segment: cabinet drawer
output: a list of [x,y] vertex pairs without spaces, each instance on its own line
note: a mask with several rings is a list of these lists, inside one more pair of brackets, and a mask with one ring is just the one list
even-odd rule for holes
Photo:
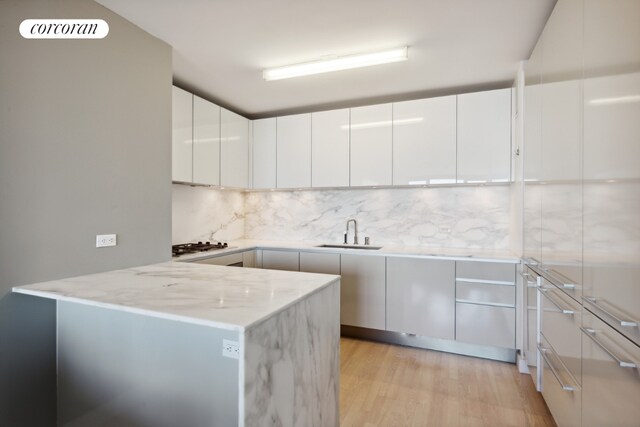
[[456,279],[471,279],[491,281],[496,281],[514,283],[515,281],[515,264],[507,263],[486,262],[476,261],[456,261]]
[[208,258],[196,261],[194,261],[195,263],[215,265],[220,265],[227,266],[232,264],[243,263],[243,253],[236,253],[234,254],[225,255],[214,257]]
[[500,285],[484,283],[477,283],[461,281],[456,281],[456,301],[461,302],[469,302],[495,304],[507,306],[515,308],[515,286],[511,285]]
[[581,390],[560,361],[556,353],[547,346],[543,338],[543,343],[540,347],[541,354],[542,374],[542,394],[551,413],[558,426],[580,427],[581,423]]
[[515,348],[515,309],[511,308],[499,307],[474,304],[456,303],[456,341],[507,348]]
[[583,415],[583,426],[637,426],[640,421],[640,376],[638,366],[640,362],[640,348],[627,339],[612,328],[594,316],[585,312],[583,318],[583,333],[582,337],[583,353],[583,377],[582,381]]
[[580,384],[581,378],[581,333],[580,329],[582,316],[582,308],[563,292],[555,287],[540,288],[542,308],[541,331],[556,355]]

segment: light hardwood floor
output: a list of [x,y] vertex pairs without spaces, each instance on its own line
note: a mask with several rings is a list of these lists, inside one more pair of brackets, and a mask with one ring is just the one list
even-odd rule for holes
[[426,350],[370,342],[346,338],[341,338],[340,415],[341,427],[396,426],[556,426],[542,398],[536,391],[530,376],[519,374],[516,365]]

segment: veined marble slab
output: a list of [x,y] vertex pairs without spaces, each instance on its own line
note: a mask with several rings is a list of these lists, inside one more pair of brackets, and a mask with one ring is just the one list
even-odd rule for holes
[[339,280],[339,276],[266,270],[233,268],[200,264],[168,262],[15,287],[14,292],[58,300],[68,301],[220,328],[241,331],[255,325],[313,293]]

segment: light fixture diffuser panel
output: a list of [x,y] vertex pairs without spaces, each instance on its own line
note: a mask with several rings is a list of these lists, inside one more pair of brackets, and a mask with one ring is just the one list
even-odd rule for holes
[[263,78],[268,81],[311,75],[377,65],[396,62],[403,61],[408,59],[408,46],[382,51],[338,57],[329,59],[297,64],[263,70]]

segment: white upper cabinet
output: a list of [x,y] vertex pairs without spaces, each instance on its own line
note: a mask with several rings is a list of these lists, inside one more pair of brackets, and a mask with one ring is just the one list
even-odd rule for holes
[[269,189],[276,188],[276,147],[277,129],[276,118],[253,120],[253,160],[252,164],[253,172],[253,189]]
[[351,118],[350,135],[351,139],[350,154],[350,186],[363,186],[392,185],[392,104],[382,104],[351,109]]
[[192,161],[193,155],[192,148],[193,132],[192,134],[193,118],[193,96],[192,94],[174,86],[172,92],[172,180],[182,182],[192,182],[193,177],[192,172]]
[[506,182],[510,181],[511,157],[511,88],[497,90],[458,95],[457,106],[457,183]]
[[456,96],[441,97],[393,103],[393,185],[414,185],[456,183]]
[[221,159],[220,166],[221,172],[220,185],[238,188],[248,188],[249,173],[249,124],[248,119],[223,108],[221,110],[221,133],[220,137],[221,143]]
[[350,113],[349,109],[336,110],[312,113],[312,187],[349,187],[349,131]]
[[214,185],[220,185],[220,107],[195,95],[193,97],[193,182],[201,184]]
[[311,187],[311,114],[302,114],[298,115],[285,116],[277,118],[277,188],[298,188]]

